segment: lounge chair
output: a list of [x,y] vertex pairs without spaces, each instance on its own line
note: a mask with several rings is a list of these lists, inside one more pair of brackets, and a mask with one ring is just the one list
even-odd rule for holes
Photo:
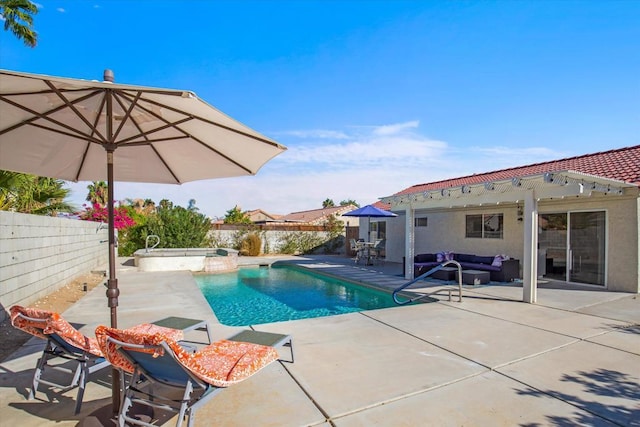
[[[89,375],[110,365],[108,361],[104,358],[96,340],[85,336],[65,320],[58,313],[32,308],[27,308],[17,305],[10,308],[11,321],[13,326],[47,341],[46,346],[36,366],[28,399],[33,399],[40,384],[60,388],[63,393],[78,386],[78,391],[76,399],[75,414],[80,412],[87,379]],[[70,383],[66,385],[43,379],[42,375],[47,368],[73,375]],[[72,361],[78,363],[74,370],[60,365],[50,365],[48,361],[58,358]]]
[[106,357],[116,367],[133,375],[126,388],[118,419],[120,427],[126,423],[144,426],[153,425],[128,415],[129,410],[134,403],[178,413],[177,427],[181,427],[185,417],[188,417],[188,426],[193,426],[196,410],[225,388],[242,381],[248,378],[278,358],[278,354],[274,347],[250,343],[221,340],[209,345],[194,353],[190,352],[162,333],[148,334],[99,326],[96,330],[96,337],[101,348]]

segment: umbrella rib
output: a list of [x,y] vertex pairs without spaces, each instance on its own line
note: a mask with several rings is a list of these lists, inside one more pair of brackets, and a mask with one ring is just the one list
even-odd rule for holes
[[224,158],[231,163],[235,164],[235,165],[244,170],[250,174],[254,174],[256,173],[238,162],[231,158],[214,148],[206,144],[198,138],[191,136],[191,138],[195,141],[196,141],[206,148]]
[[181,182],[169,165],[166,163],[165,159],[164,159],[153,145],[149,145],[155,154],[159,159],[165,166],[167,170],[173,177],[177,183]]
[[[146,110],[142,106],[138,104],[142,92],[137,92],[134,100],[129,99],[130,105],[114,137],[114,141],[122,127],[129,118],[140,133],[135,138],[141,137],[148,141],[128,144],[125,142],[120,144],[127,146],[146,145],[150,146],[154,153],[165,167],[177,183],[180,183],[179,179],[172,169],[152,144],[154,141],[149,140],[147,135],[133,117],[131,113],[137,104],[140,109]],[[113,92],[114,97],[120,106],[125,109],[124,103],[120,98],[121,93]],[[151,112],[149,112],[165,123],[167,123],[167,121]],[[166,140],[182,139],[180,137],[175,137],[173,138],[167,138]],[[159,131],[161,129],[155,129],[153,132]]]
[[[222,128],[227,129],[246,136],[252,137],[252,136],[236,130],[196,116],[191,115],[186,115],[184,112],[142,97],[143,101],[148,102],[160,107],[165,108],[185,116],[185,118],[174,122],[170,122],[165,119],[154,112],[143,106],[138,103],[138,108],[157,118],[158,120],[163,121],[165,125],[140,134],[121,141],[120,143],[128,146],[127,142],[140,137],[147,138],[149,134],[155,133],[171,127],[181,132],[184,136],[197,142],[207,149],[213,152],[250,174],[255,172],[216,149],[210,146],[182,129],[177,125],[193,120],[198,120],[215,125]],[[137,145],[143,145],[147,144],[151,146],[155,142],[166,140],[181,139],[179,136],[172,138],[166,138],[154,140],[149,140],[144,143],[137,142]],[[117,94],[131,101],[131,95],[120,92]],[[269,141],[254,137],[257,141],[267,142],[275,146],[279,146],[279,144],[274,144]],[[142,94],[141,90],[138,94]]]
[[[0,131],[0,135],[16,129],[24,125],[31,125],[55,132],[71,136],[85,138],[91,140],[91,142],[102,143],[102,141],[93,139],[89,136],[81,132],[80,130],[67,125],[52,118],[49,115],[67,107],[67,105],[62,105],[43,113],[40,113],[25,106],[17,103],[9,99],[4,96],[0,96],[0,100],[1,100],[33,115],[34,117],[28,119]],[[52,123],[75,133],[73,134],[67,134],[55,129],[33,123],[36,119],[41,119]],[[91,93],[75,101],[78,102],[89,98],[95,95],[95,93]],[[51,93],[47,91],[42,93]]]
[[[43,81],[49,86],[68,107],[72,111],[76,114],[76,116],[82,120],[95,134],[104,141],[106,141],[105,137],[100,133],[98,129],[89,122],[79,111],[76,107],[75,103],[71,103],[63,94],[63,93],[48,80]],[[101,93],[101,91],[96,91],[93,95]]]
[[[207,149],[215,153],[248,173],[253,174],[254,172],[250,169],[200,140],[182,129],[178,125],[198,118],[191,115],[187,115],[183,112],[176,110],[175,111],[185,116],[183,119],[174,122],[170,122],[153,111],[139,104],[138,100],[141,96],[136,96],[137,107],[166,124],[143,133],[133,116],[131,120],[141,132],[141,133],[120,141],[118,145],[134,146],[137,145],[148,145],[152,147],[161,160],[162,158],[153,145],[154,142],[167,141],[172,140],[183,139],[183,137],[172,137],[157,139],[148,139],[149,135],[169,128],[173,128],[182,133],[185,138],[189,138],[197,142]],[[119,92],[116,94],[123,97],[133,104],[130,95]],[[146,138],[145,142],[128,142],[141,137]],[[175,176],[170,169],[167,164],[163,161],[168,170]],[[123,108],[124,107],[117,96],[116,98]],[[143,98],[143,101],[148,102],[150,101]],[[163,106],[160,104],[154,104],[158,106]],[[137,94],[141,95],[142,91]]]
[[[188,114],[191,118],[196,119],[209,124],[238,134],[276,147],[281,147],[280,144],[274,142],[267,139],[238,130],[228,126],[223,125],[214,121],[198,116],[192,114]],[[142,100],[149,103],[166,109],[183,115],[185,114],[185,112],[176,108],[158,102],[147,98],[142,98]],[[121,95],[126,97],[130,97],[130,95],[124,93],[120,93]],[[145,111],[151,112],[145,109]]]
[[[131,97],[127,94],[119,92],[115,92],[114,95],[120,106],[124,109],[124,104],[120,98],[121,97],[130,102],[130,106],[126,116],[123,120],[123,125],[127,118],[129,118],[139,132],[139,134],[123,139],[117,144],[122,145],[128,145],[128,142],[138,138],[143,138],[148,139],[148,135],[167,129],[172,127],[181,132],[186,137],[191,136],[176,126],[179,124],[191,120],[190,116],[184,114],[184,112],[181,113],[185,118],[175,122],[170,122],[153,111],[146,108],[142,105],[139,102],[142,92],[138,92],[135,97]],[[165,124],[145,132],[136,121],[134,117],[130,115],[130,111],[132,111],[135,106],[146,113],[151,115]]]
[[138,124],[131,115],[133,110],[137,104],[141,94],[139,91],[132,102],[130,99],[130,105],[126,109],[124,104],[121,100],[118,92],[113,92],[114,97],[122,109],[126,111],[124,116],[113,137],[114,142],[115,141],[120,132],[129,118],[132,122],[141,133],[142,131]]
[[[75,175],[75,181],[77,182],[84,167],[85,162],[90,148],[90,144],[87,144],[83,151],[82,158],[80,162],[79,166]],[[98,113],[96,114],[92,128],[95,131],[97,128],[100,117],[100,113],[99,112],[103,111],[106,103],[106,97],[103,96],[97,109]]]
[[73,138],[82,140],[87,141],[91,143],[102,144],[102,141],[96,139],[83,134],[79,135],[74,133],[66,132],[43,125],[35,123],[30,123],[31,126],[63,135]]

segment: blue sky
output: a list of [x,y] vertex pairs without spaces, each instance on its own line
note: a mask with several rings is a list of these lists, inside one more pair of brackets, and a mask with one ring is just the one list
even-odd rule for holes
[[[0,31],[0,68],[84,79],[102,79],[103,68],[113,69],[118,83],[187,89],[234,118],[288,147],[286,152],[265,165],[256,176],[195,182],[180,186],[119,183],[115,185],[115,198],[167,198],[184,207],[193,198],[202,212],[215,218],[235,206],[282,214],[321,207],[323,199],[354,199],[363,206],[415,184],[640,144],[640,1],[551,1],[365,1],[169,1],[57,0],[40,2],[34,25],[40,37],[37,48],[27,48],[7,31]],[[72,184],[72,202],[83,204],[87,182]]]

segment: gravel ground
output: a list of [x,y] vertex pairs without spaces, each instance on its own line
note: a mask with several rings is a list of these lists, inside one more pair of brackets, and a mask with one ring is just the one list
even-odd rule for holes
[[[88,291],[105,282],[105,278],[103,274],[93,273],[89,273],[76,278],[61,288],[53,292],[32,304],[29,305],[33,307],[61,313],[81,298],[87,293],[83,289],[86,282]],[[32,336],[11,326],[10,318],[0,323],[0,341],[3,343],[0,347],[0,362],[4,361],[5,359],[19,348]]]

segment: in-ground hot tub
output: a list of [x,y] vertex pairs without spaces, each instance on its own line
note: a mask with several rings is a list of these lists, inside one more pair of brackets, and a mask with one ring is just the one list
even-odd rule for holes
[[222,272],[233,271],[237,269],[237,262],[238,252],[232,249],[220,248],[150,248],[148,249],[139,249],[134,254],[134,262],[139,271],[164,271],[187,270],[195,272]]

